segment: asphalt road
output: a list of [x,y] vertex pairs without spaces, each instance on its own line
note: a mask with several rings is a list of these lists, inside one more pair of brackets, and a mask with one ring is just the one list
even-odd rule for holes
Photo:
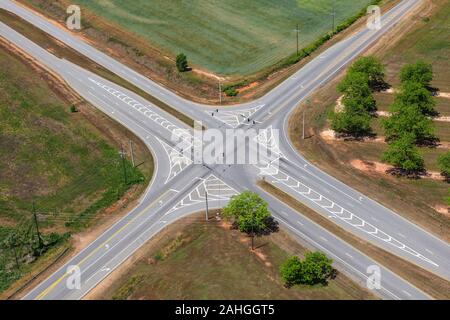
[[[5,25],[0,23],[0,35],[30,55],[53,72],[58,74],[85,99],[132,131],[146,143],[154,155],[156,165],[154,177],[140,204],[57,271],[26,295],[25,299],[80,299],[144,243],[168,224],[188,214],[205,209],[205,192],[208,192],[210,207],[222,207],[233,194],[248,189],[261,193],[254,183],[263,176],[291,195],[356,235],[431,271],[445,278],[450,279],[450,250],[447,244],[386,208],[338,181],[309,163],[294,150],[286,134],[287,118],[296,106],[322,84],[330,79],[349,62],[380,37],[420,1],[404,0],[383,17],[381,30],[363,30],[330,48],[262,98],[247,104],[222,108],[217,112],[211,107],[187,101],[95,49],[75,36],[8,0],[0,0],[0,6],[15,13],[96,62],[166,103],[195,119],[200,120],[209,128],[216,128],[222,131],[233,128],[265,130],[267,136],[280,132],[279,146],[259,140],[259,145],[266,143],[278,160],[278,166],[268,163],[275,159],[269,157],[256,165],[195,164],[192,158],[181,153],[202,141],[193,140],[192,130],[176,119],[135,94],[49,53]],[[273,215],[294,235],[314,248],[322,250],[335,260],[337,265],[358,281],[364,284],[368,276],[367,269],[374,261],[269,195],[262,193],[270,204]],[[382,266],[381,288],[376,292],[386,299],[428,299],[425,294]],[[79,266],[81,273],[81,288],[71,290],[67,284],[71,277],[67,271],[69,266]],[[182,143],[175,143],[175,137]]]

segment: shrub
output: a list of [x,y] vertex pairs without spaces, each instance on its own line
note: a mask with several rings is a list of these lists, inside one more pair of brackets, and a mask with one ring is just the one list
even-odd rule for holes
[[176,56],[176,66],[179,72],[184,72],[188,70],[188,64],[186,55],[183,53],[181,53]]
[[293,256],[289,258],[281,265],[280,270],[280,275],[284,282],[286,287],[290,287],[297,284],[300,284],[302,276],[302,263],[298,257],[297,256]]
[[332,260],[330,259],[324,254],[320,252],[306,252],[304,261],[301,261],[298,257],[294,256],[287,259],[280,267],[280,275],[284,282],[286,287],[290,287],[295,285],[304,284],[308,285],[325,284],[327,283],[327,279],[331,277],[333,273]]
[[232,87],[228,87],[224,89],[224,93],[228,96],[230,97],[237,96],[238,92],[234,86],[230,86]]

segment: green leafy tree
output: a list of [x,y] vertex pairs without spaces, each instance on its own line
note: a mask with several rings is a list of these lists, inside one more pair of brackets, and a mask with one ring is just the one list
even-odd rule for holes
[[302,275],[302,263],[298,257],[297,256],[293,256],[289,258],[281,265],[280,270],[280,274],[286,287],[290,287],[294,285],[299,284],[301,283]]
[[422,60],[420,60],[413,64],[408,64],[404,66],[401,70],[400,79],[402,83],[411,82],[415,82],[420,84],[425,87],[428,87],[433,79],[433,72],[432,65]]
[[358,110],[355,108],[345,106],[342,112],[333,113],[331,116],[331,128],[336,132],[342,135],[357,137],[365,136],[371,134],[371,129],[370,124],[371,118],[369,114],[363,110]]
[[397,106],[402,105],[412,105],[417,106],[421,113],[427,116],[432,116],[436,115],[436,111],[434,109],[435,105],[435,101],[432,96],[430,92],[419,83],[415,82],[406,82],[402,84],[400,92],[396,94],[395,102]]
[[404,172],[408,174],[423,171],[424,167],[424,163],[423,159],[418,150],[414,145],[414,135],[410,133],[407,133],[398,139],[390,143],[389,144],[387,149],[382,156],[382,160],[394,166]]
[[324,254],[320,252],[306,252],[304,261],[301,261],[298,257],[294,256],[287,259],[280,267],[280,274],[286,286],[289,287],[300,284],[312,285],[321,284],[327,284],[327,279],[332,276],[334,270],[332,266],[332,260],[330,259]]
[[382,127],[384,128],[386,139],[389,141],[398,139],[407,134],[412,134],[414,143],[427,143],[435,141],[434,129],[432,120],[425,116],[416,105],[406,105],[398,103],[394,103],[390,108],[391,116],[388,118],[382,120]]
[[349,69],[349,73],[361,73],[366,75],[368,79],[368,84],[371,89],[375,89],[379,88],[385,84],[384,78],[385,74],[384,67],[379,60],[372,56],[362,57],[355,61]]
[[223,215],[227,218],[233,219],[235,224],[239,230],[252,236],[252,250],[254,247],[253,242],[255,235],[258,236],[274,228],[274,223],[267,206],[267,203],[256,193],[248,191],[245,191],[240,194],[233,197],[228,204],[223,210]]
[[302,283],[312,285],[319,284],[326,284],[327,280],[331,275],[333,271],[332,262],[326,255],[320,252],[309,252],[305,254],[305,259],[302,263]]
[[372,92],[369,86],[368,81],[368,77],[366,74],[354,72],[350,72],[352,73],[347,73],[346,77],[338,84],[338,90],[344,95],[342,101],[344,105],[357,105],[359,108],[364,109],[369,112],[376,111],[376,103],[373,97]]
[[179,72],[184,72],[188,70],[188,63],[186,55],[183,53],[181,53],[176,56],[176,65]]
[[438,160],[438,164],[441,172],[444,177],[450,178],[450,151],[449,151],[439,156]]

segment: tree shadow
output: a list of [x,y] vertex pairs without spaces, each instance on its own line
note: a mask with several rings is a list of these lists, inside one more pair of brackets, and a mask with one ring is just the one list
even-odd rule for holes
[[390,84],[383,80],[375,83],[371,85],[372,90],[375,92],[381,92],[386,91],[392,88],[392,86]]
[[417,170],[406,170],[401,168],[397,168],[395,167],[390,169],[386,170],[386,174],[387,173],[397,177],[404,177],[412,180],[416,180],[420,179],[427,174],[425,169]]

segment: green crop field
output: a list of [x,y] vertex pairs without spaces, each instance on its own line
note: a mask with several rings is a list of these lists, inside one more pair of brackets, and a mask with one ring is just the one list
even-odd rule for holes
[[[80,0],[76,3],[113,23],[148,40],[155,47],[172,55],[183,52],[187,55],[190,62],[215,73],[226,75],[244,75],[253,73],[271,65],[295,52],[296,48],[296,23],[300,26],[300,47],[305,46],[332,29],[333,0],[254,0],[250,1],[232,0],[225,1],[213,0],[189,0],[183,1],[149,0]],[[338,0],[336,4],[336,24],[342,22],[362,9],[372,1],[369,0]]]

